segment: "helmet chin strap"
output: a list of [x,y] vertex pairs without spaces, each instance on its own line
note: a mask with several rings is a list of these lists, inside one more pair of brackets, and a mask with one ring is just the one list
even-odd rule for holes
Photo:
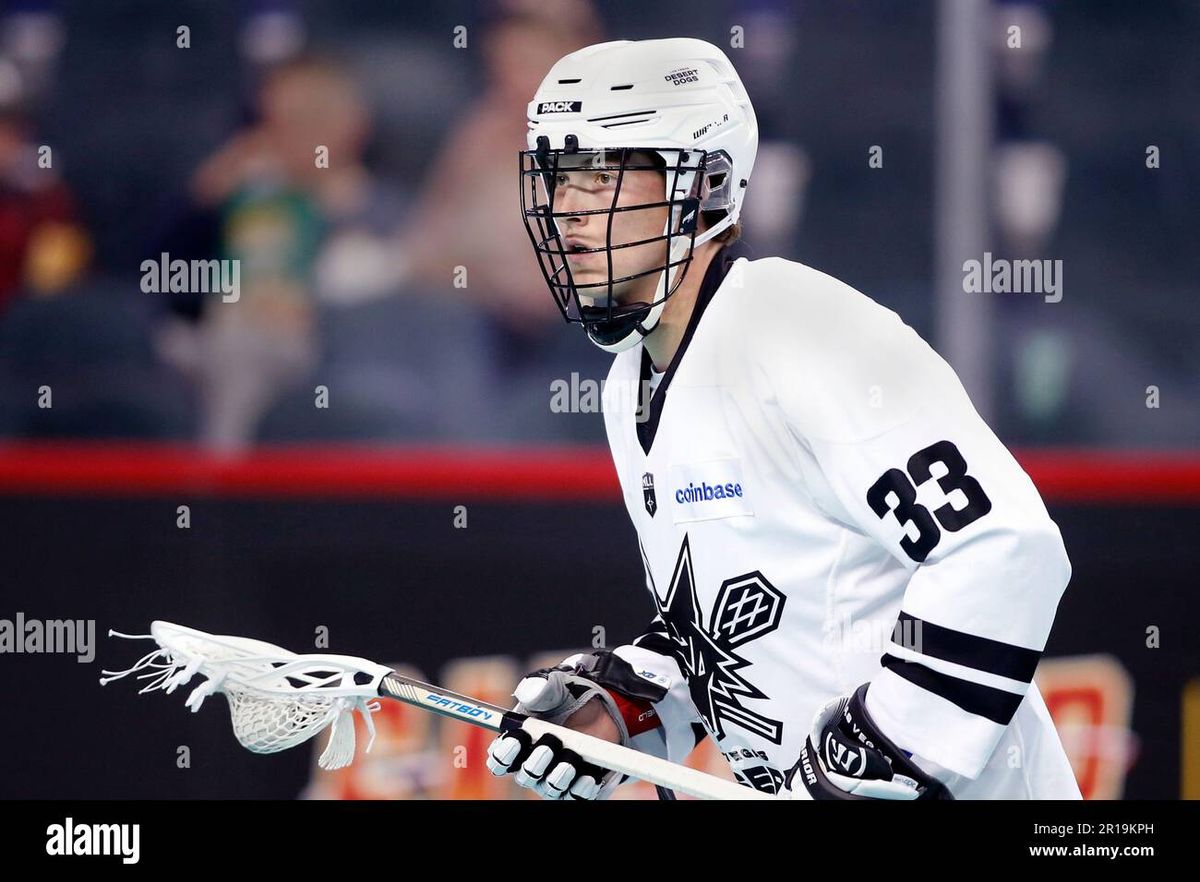
[[[628,333],[616,341],[609,343],[604,343],[597,340],[589,328],[588,333],[589,340],[604,351],[615,354],[629,349],[654,330],[660,319],[665,306],[665,301],[657,303],[640,319],[633,325]],[[660,277],[659,289],[663,288],[661,279],[667,275],[665,271]],[[656,295],[655,299],[659,301],[660,297]]]
[[[626,350],[635,345],[654,330],[660,320],[666,304],[665,292],[669,291],[676,272],[680,267],[678,261],[682,259],[689,245],[689,239],[681,236],[672,243],[671,253],[668,259],[668,266],[660,275],[652,301],[655,305],[648,310],[643,317],[633,324],[627,334],[614,342],[604,343],[595,339],[589,329],[588,334],[589,340],[604,351],[615,354]],[[727,216],[712,227],[697,235],[691,242],[691,250],[693,255],[696,247],[710,240],[732,224],[734,218]]]

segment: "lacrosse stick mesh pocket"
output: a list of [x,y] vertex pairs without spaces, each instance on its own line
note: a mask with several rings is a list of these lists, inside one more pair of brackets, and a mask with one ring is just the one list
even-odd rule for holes
[[342,698],[308,694],[294,698],[269,695],[226,681],[222,688],[229,704],[234,732],[240,744],[255,753],[274,753],[299,745],[324,729],[353,703]]

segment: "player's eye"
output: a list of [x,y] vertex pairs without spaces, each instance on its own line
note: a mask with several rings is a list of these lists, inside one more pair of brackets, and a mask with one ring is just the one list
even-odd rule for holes
[[568,181],[568,177],[566,173],[559,172],[554,177],[554,182],[556,186],[565,186]]
[[595,179],[597,183],[603,186],[607,186],[613,182],[614,177],[610,172],[602,171],[596,173]]

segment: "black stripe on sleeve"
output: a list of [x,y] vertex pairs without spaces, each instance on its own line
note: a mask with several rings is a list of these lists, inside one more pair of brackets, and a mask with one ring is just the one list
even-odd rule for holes
[[901,611],[892,636],[894,643],[924,655],[1026,683],[1031,682],[1042,652],[936,625]]
[[1022,701],[1024,696],[957,678],[934,670],[922,664],[899,658],[886,653],[881,660],[883,666],[917,686],[943,698],[967,712],[983,717],[1001,725],[1008,725]]

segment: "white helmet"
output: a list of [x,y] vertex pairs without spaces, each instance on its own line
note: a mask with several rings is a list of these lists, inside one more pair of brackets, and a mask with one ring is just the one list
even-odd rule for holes
[[[582,323],[592,341],[611,353],[627,349],[655,328],[667,300],[682,281],[695,246],[709,240],[737,222],[758,147],[757,121],[744,87],[727,56],[715,45],[689,37],[657,40],[606,42],[567,55],[552,67],[528,107],[528,150],[521,153],[521,192],[523,217],[547,283],[566,321]],[[667,261],[647,272],[614,279],[610,265],[608,281],[577,286],[570,272],[557,218],[645,208],[645,205],[616,208],[622,176],[626,170],[652,168],[629,162],[635,152],[657,154],[664,164],[652,167],[665,172],[668,219],[661,237],[615,246],[619,248],[659,241],[667,242]],[[599,163],[617,170],[617,185],[610,208],[591,211],[555,212],[554,183],[561,155],[589,154]],[[613,297],[613,284],[658,272],[658,286],[651,303],[617,304]],[[724,211],[721,220],[697,235],[699,211]],[[611,223],[605,247],[584,250],[611,252]]]

